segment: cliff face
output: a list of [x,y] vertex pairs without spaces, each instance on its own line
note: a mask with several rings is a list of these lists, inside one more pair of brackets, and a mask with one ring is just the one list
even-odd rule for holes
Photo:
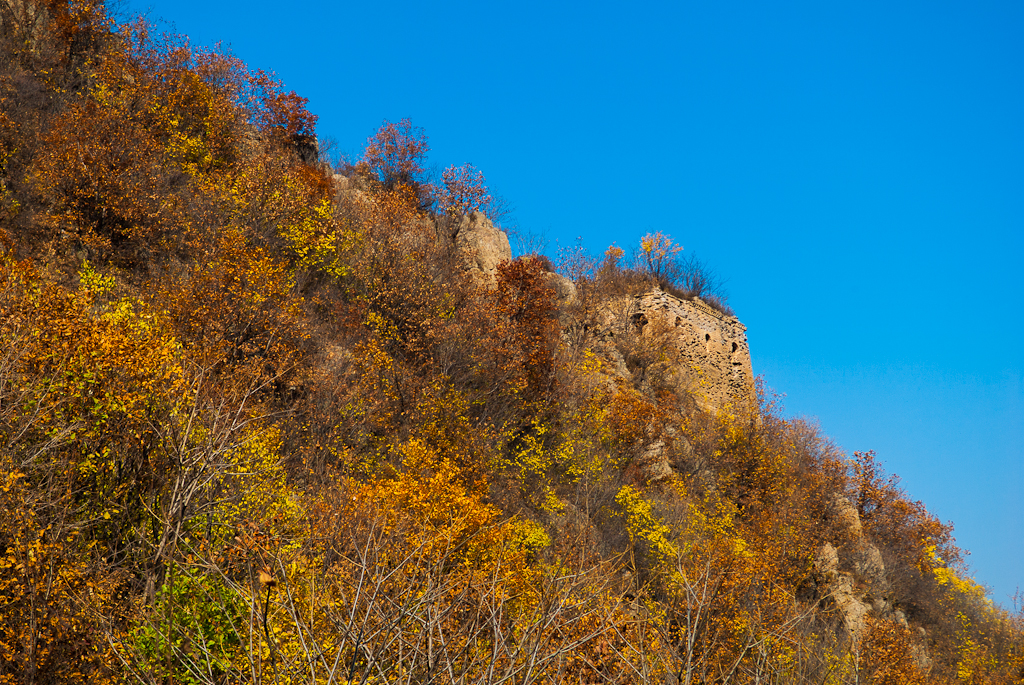
[[[658,288],[637,296],[613,297],[599,303],[593,323],[592,348],[604,359],[607,372],[615,382],[624,381],[645,388],[649,376],[659,376],[677,391],[687,393],[701,410],[713,413],[723,409],[733,413],[752,406],[755,401],[754,378],[745,327],[736,317],[723,314],[697,298],[685,301]],[[631,349],[645,348],[648,360],[637,359],[645,354],[631,353]]]
[[[733,414],[753,409],[756,405],[754,377],[745,326],[734,316],[723,313],[698,298],[685,300],[657,288],[637,296],[612,297],[598,303],[595,316],[587,319],[585,327],[590,330],[589,346],[603,357],[610,390],[622,384],[645,386],[644,368],[632,368],[623,352],[626,338],[661,350],[662,373],[672,377],[672,384],[690,394],[699,410],[713,414],[722,411]],[[909,628],[906,616],[885,597],[891,586],[880,551],[865,534],[857,510],[846,497],[837,494],[827,510],[837,534],[835,545],[826,541],[813,557],[813,591],[821,605],[836,614],[848,640],[859,645],[866,633],[868,616],[880,616]],[[508,237],[481,213],[462,217],[455,242],[465,269],[477,286],[495,288],[498,264],[512,258]],[[693,449],[686,437],[670,429],[668,435],[646,443],[625,470],[626,481],[652,486],[678,475],[673,461],[692,457]],[[548,273],[546,280],[555,293],[558,306],[563,312],[578,304],[576,283],[555,273]],[[922,638],[909,655],[919,668],[927,669],[931,663]]]
[[[748,408],[754,400],[754,378],[745,326],[735,317],[720,312],[699,299],[685,300],[656,288],[636,297],[616,298],[600,303],[597,319],[586,324],[597,324],[597,345],[603,347],[612,374],[624,379],[636,380],[628,370],[620,353],[606,343],[613,337],[634,334],[646,339],[661,338],[667,341],[671,358],[666,361],[682,387],[688,391],[702,411]],[[496,285],[498,264],[512,258],[508,236],[481,213],[476,212],[461,218],[455,237],[455,246],[461,256],[463,267],[477,285],[491,289]],[[550,272],[546,282],[554,290],[559,308],[572,307],[576,301],[576,286],[571,280]]]

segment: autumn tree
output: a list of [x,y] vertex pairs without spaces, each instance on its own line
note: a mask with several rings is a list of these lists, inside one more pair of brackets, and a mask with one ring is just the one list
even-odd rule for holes
[[558,325],[553,290],[545,283],[543,266],[537,258],[525,257],[498,265],[498,287],[487,295],[492,313],[492,335],[490,349],[482,352],[480,369],[492,383],[497,381],[501,399],[493,405],[496,410],[502,402],[518,406],[518,410],[507,405],[498,411],[514,414],[545,398],[552,388],[554,355]]
[[640,268],[649,274],[657,281],[669,281],[675,277],[679,269],[679,257],[684,248],[667,235],[659,231],[655,233],[648,233],[641,238],[639,248],[636,254],[637,262]]
[[364,155],[364,162],[370,174],[386,188],[392,189],[399,185],[414,187],[421,181],[424,171],[423,164],[429,151],[428,139],[423,129],[412,125],[410,119],[406,118],[395,123],[386,120],[374,135],[368,139]]
[[456,218],[477,211],[485,211],[494,200],[488,191],[483,174],[471,164],[467,164],[460,166],[451,166],[445,169],[442,175],[442,186],[437,193],[437,205],[442,212],[452,218]]
[[142,303],[128,298],[110,298],[113,281],[87,269],[81,275],[81,287],[73,293],[44,282],[28,263],[15,261],[5,253],[0,264],[0,337],[5,355],[0,367],[0,469],[6,477],[4,509],[12,515],[0,537],[4,566],[3,661],[29,680],[98,680],[107,671],[101,625],[105,621],[123,631],[127,617],[120,598],[132,589],[133,574],[146,565],[139,537],[149,519],[147,508],[172,468],[154,427],[169,419],[180,374],[174,340]]

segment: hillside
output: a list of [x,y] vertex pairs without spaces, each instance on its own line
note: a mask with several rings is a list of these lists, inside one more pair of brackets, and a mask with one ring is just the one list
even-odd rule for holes
[[613,246],[599,260],[569,249],[556,264],[538,254],[514,259],[482,174],[468,165],[427,177],[427,136],[408,121],[383,124],[358,162],[333,168],[322,158],[305,100],[229,55],[192,48],[183,37],[153,35],[145,23],[116,24],[99,0],[4,2],[0,2],[0,668],[0,682],[344,683],[1024,683],[1024,618],[995,606],[966,574],[950,528],[908,497],[869,453],[846,455],[813,425],[785,418],[754,376],[744,330],[705,272],[662,233],[647,235],[631,257]]

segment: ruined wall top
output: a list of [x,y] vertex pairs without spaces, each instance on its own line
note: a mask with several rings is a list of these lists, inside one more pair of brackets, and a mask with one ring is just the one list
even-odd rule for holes
[[693,380],[691,391],[700,406],[708,411],[748,405],[754,401],[754,380],[745,326],[735,317],[722,313],[698,298],[684,300],[658,289],[636,297],[633,323],[641,328],[643,334],[655,334],[669,329],[676,331],[672,337],[681,364],[689,368]]

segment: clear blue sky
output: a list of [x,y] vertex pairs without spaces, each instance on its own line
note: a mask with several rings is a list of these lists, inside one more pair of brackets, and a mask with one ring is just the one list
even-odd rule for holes
[[407,117],[427,131],[437,165],[473,162],[514,206],[521,230],[546,237],[550,252],[577,239],[598,255],[613,242],[629,249],[648,230],[666,231],[728,278],[730,302],[748,328],[755,372],[785,396],[787,414],[813,417],[847,451],[875,449],[888,470],[900,474],[909,493],[955,527],[977,577],[1004,606],[1024,575],[1024,2],[1001,2],[685,2],[629,4],[604,2],[425,2],[295,3],[128,0],[124,10],[167,21],[202,45],[221,41],[251,66],[272,70],[320,116],[319,133],[355,157],[382,120]]

